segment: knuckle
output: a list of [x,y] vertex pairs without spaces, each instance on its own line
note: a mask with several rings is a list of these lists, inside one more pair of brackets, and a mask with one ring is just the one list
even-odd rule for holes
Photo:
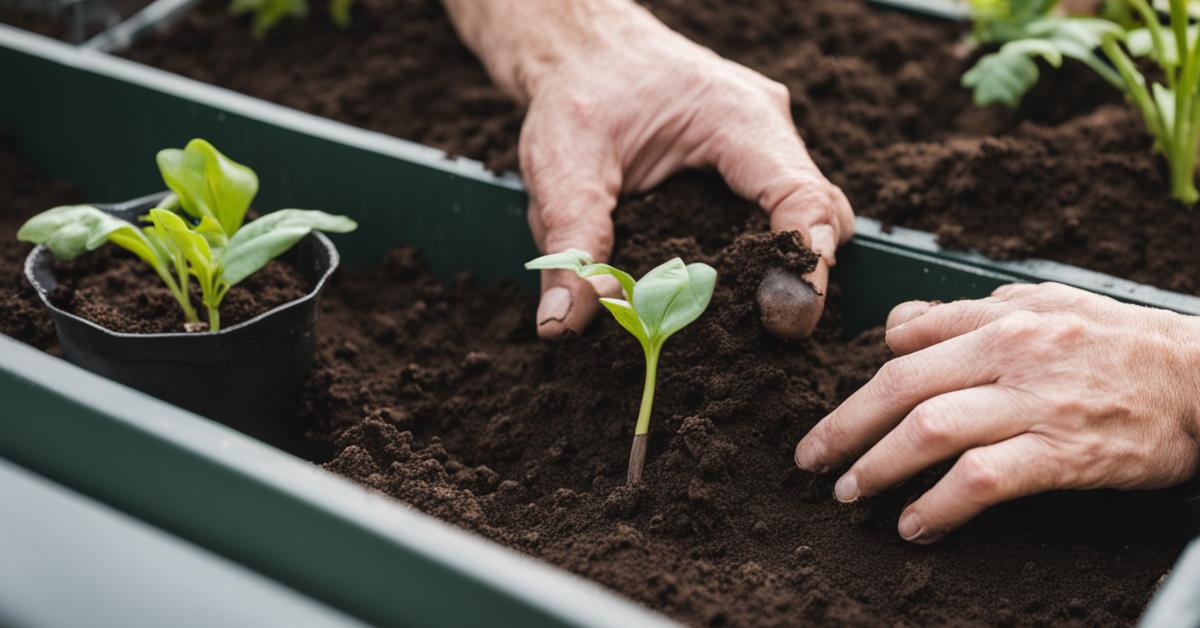
[[1024,310],[1018,310],[1005,315],[996,321],[991,326],[1002,342],[1009,344],[1015,344],[1019,346],[1030,341],[1039,331],[1039,317],[1031,312]]
[[1003,477],[996,466],[987,456],[982,454],[977,450],[970,450],[962,455],[956,465],[960,467],[962,480],[966,488],[973,494],[991,495],[1000,491],[1002,487]]
[[904,396],[917,384],[920,374],[914,362],[908,357],[900,357],[889,361],[880,368],[875,378],[881,395],[888,397]]
[[1085,334],[1088,327],[1087,321],[1077,314],[1070,312],[1063,312],[1051,317],[1047,328],[1052,344],[1058,347],[1075,346]]
[[954,431],[937,401],[929,400],[916,406],[910,414],[908,420],[915,444],[924,447],[943,445],[953,437]]
[[765,90],[771,102],[776,106],[785,109],[790,109],[791,101],[790,91],[788,87],[778,81],[767,79]]

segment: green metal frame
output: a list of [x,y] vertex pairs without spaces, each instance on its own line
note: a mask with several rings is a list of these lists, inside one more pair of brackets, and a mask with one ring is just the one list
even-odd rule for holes
[[[356,618],[377,624],[601,625],[653,625],[664,620],[579,579],[455,529],[223,427],[90,374],[6,337],[0,339],[0,457],[252,570]],[[132,198],[161,188],[150,156],[163,145],[182,145],[193,136],[206,136],[241,161],[253,164],[263,180],[262,207],[308,206],[351,215],[368,228],[337,240],[346,262],[366,265],[400,244],[421,246],[433,269],[446,278],[468,269],[485,282],[505,276],[532,285],[531,275],[519,269],[534,252],[524,220],[525,194],[516,177],[498,177],[467,160],[449,160],[433,149],[316,117],[87,50],[81,50],[0,26],[0,73],[19,97],[0,99],[0,131],[11,136],[45,173],[78,182],[97,202]],[[859,235],[840,252],[836,279],[855,288],[842,294],[843,312],[853,328],[878,325],[894,303],[914,298],[946,300],[982,296],[1005,282],[1039,279],[1036,267],[996,263],[966,255],[946,255],[920,233],[885,233],[869,221],[859,221]],[[1134,301],[1164,295],[1106,280],[1095,286]],[[1097,277],[1065,266],[1059,270],[1077,284]],[[1181,310],[1195,305],[1177,294]]]

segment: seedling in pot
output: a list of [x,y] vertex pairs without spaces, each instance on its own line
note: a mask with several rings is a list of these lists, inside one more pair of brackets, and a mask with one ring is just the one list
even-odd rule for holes
[[590,255],[577,249],[568,250],[544,256],[526,263],[525,268],[531,270],[563,269],[573,271],[582,278],[604,275],[615,277],[621,288],[623,299],[601,297],[600,302],[613,316],[619,324],[636,337],[643,349],[646,363],[644,389],[628,466],[627,483],[632,485],[641,481],[645,460],[648,433],[655,389],[657,365],[665,341],[672,335],[697,319],[706,309],[711,299],[717,276],[714,268],[702,263],[685,264],[680,258],[675,258],[653,269],[636,282],[631,275],[607,264],[594,263]]
[[356,229],[354,220],[313,210],[281,209],[246,224],[243,220],[258,189],[258,178],[250,168],[230,160],[205,140],[195,138],[183,149],[164,149],[157,154],[158,167],[171,193],[142,219],[146,224],[140,227],[88,205],[64,206],[50,209],[28,220],[18,231],[18,240],[45,245],[59,259],[70,260],[110,242],[129,251],[151,266],[182,308],[188,330],[198,330],[204,327],[191,301],[190,282],[194,278],[198,284],[210,331],[220,331],[220,305],[228,291],[314,230],[343,233]]
[[[253,31],[255,37],[260,39],[281,20],[287,17],[302,18],[308,15],[308,0],[231,0],[230,11],[235,15],[253,13],[254,17]],[[346,27],[350,21],[350,10],[353,0],[329,0],[329,12],[332,19],[339,27]]]

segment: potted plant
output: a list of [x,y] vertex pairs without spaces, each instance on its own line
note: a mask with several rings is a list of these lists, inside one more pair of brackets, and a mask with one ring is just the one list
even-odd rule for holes
[[[312,360],[317,304],[324,283],[339,263],[336,249],[321,232],[345,233],[357,228],[351,219],[313,210],[281,209],[248,222],[244,219],[258,190],[258,178],[252,169],[231,160],[204,139],[194,139],[183,149],[164,149],[157,154],[158,167],[170,192],[113,206],[75,205],[56,207],[30,218],[16,234],[20,240],[37,244],[26,260],[25,274],[52,315],[65,356],[76,364],[196,412],[231,423],[256,435],[273,429],[274,421],[291,413]],[[159,281],[179,306],[178,330],[164,333],[130,333],[115,331],[64,308],[56,294],[60,284],[53,260],[70,261],[110,243],[132,253],[154,271],[141,276],[147,282]],[[230,290],[283,254],[311,285],[306,294],[235,325],[221,326],[221,305]]]

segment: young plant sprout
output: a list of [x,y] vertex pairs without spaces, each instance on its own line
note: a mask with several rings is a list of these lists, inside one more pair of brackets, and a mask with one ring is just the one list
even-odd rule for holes
[[[1163,155],[1168,165],[1172,197],[1190,206],[1200,199],[1194,180],[1197,148],[1200,141],[1200,27],[1192,22],[1198,9],[1191,0],[1143,0],[1121,0],[1121,10],[1110,9],[1110,19],[1046,15],[1023,22],[1012,22],[999,31],[1012,38],[996,52],[983,57],[962,77],[963,85],[974,90],[975,103],[982,106],[998,101],[1014,107],[1039,77],[1035,59],[1040,58],[1057,68],[1063,56],[1080,60],[1120,91],[1136,106],[1155,141],[1154,149]],[[1157,65],[1165,82],[1147,80],[1131,57],[1149,57]],[[1024,4],[1035,5],[1045,14],[1055,4],[1029,0],[975,0],[974,6],[1001,4],[1013,6]],[[999,32],[980,25],[977,14],[976,32]],[[1170,17],[1164,26],[1158,10],[1164,9]]]
[[86,204],[53,208],[29,219],[18,231],[18,240],[46,245],[58,259],[71,260],[108,242],[130,251],[153,268],[181,307],[189,330],[201,321],[190,297],[190,280],[196,278],[210,331],[220,331],[219,306],[231,287],[244,280],[314,230],[343,233],[356,229],[354,220],[313,210],[281,209],[243,225],[244,217],[258,189],[258,178],[250,168],[230,160],[205,140],[195,138],[183,149],[164,149],[156,157],[163,178],[171,192],[142,219],[147,225],[140,227]]
[[[304,18],[308,13],[308,0],[231,0],[230,11],[235,15],[254,13],[253,33],[256,38],[261,39],[280,21],[287,17]],[[332,19],[339,27],[346,27],[350,21],[350,8],[353,0],[329,0],[329,12]]]
[[573,271],[582,278],[609,274],[618,280],[624,299],[600,298],[600,302],[613,316],[619,324],[637,338],[643,349],[646,363],[644,389],[628,466],[627,483],[632,485],[641,481],[645,462],[646,446],[654,395],[658,361],[665,341],[673,334],[694,321],[705,311],[711,299],[717,276],[714,268],[702,263],[685,264],[680,258],[675,258],[653,269],[636,282],[630,274],[606,264],[594,262],[586,252],[573,249],[533,259],[524,266],[531,270],[561,269]]

